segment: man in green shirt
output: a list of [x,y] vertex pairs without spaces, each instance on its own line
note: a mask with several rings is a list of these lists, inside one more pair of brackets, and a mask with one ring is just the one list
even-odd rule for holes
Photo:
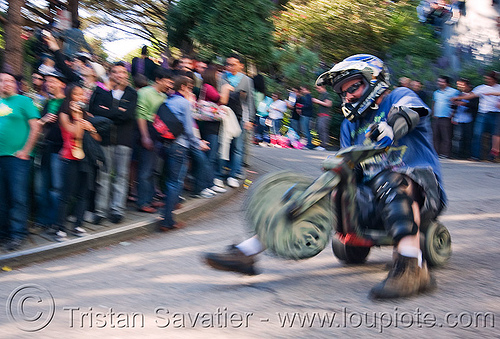
[[28,185],[30,165],[30,154],[36,141],[40,127],[38,122],[39,114],[37,109],[30,98],[17,94],[17,83],[15,78],[12,74],[0,73],[0,238],[3,238],[2,243],[6,243],[6,250],[16,250],[21,246],[27,235],[28,201]]
[[138,198],[137,203],[139,211],[150,213],[155,213],[157,210],[151,205],[155,193],[154,178],[154,169],[156,161],[156,155],[154,151],[154,142],[151,138],[148,127],[153,121],[158,109],[167,97],[166,93],[173,88],[173,81],[170,72],[162,68],[157,68],[154,73],[155,83],[150,86],[144,87],[138,91],[138,99],[136,111],[137,121],[140,134],[140,139],[138,153]]

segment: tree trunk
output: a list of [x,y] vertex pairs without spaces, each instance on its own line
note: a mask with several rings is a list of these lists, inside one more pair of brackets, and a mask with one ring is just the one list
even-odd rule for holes
[[68,4],[67,9],[71,14],[72,21],[79,20],[78,10],[79,4],[79,0],[68,0]]
[[15,74],[22,74],[23,60],[23,46],[21,37],[23,20],[21,14],[21,9],[24,4],[24,0],[11,0],[9,3],[9,7],[7,13],[7,23],[5,27],[5,56],[3,70]]

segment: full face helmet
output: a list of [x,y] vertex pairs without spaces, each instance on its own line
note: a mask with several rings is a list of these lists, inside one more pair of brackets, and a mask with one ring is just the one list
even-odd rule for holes
[[[358,54],[349,57],[337,64],[330,70],[319,76],[316,82],[317,85],[331,85],[333,89],[341,98],[343,102],[342,107],[342,111],[345,117],[351,122],[362,118],[368,112],[372,109],[377,109],[375,102],[390,86],[389,73],[382,60],[372,55],[366,54]],[[350,103],[346,101],[342,94],[342,85],[348,81],[359,78],[365,85],[365,90],[358,101]]]

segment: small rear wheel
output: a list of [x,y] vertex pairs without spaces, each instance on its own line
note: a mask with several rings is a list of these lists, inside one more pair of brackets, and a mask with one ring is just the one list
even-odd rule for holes
[[424,258],[430,267],[443,266],[448,261],[451,256],[452,251],[451,246],[451,237],[449,232],[444,225],[437,221],[431,221],[430,223],[424,231],[424,235],[421,239],[421,247]]
[[370,247],[353,246],[344,244],[338,238],[333,238],[332,243],[332,249],[335,256],[341,261],[347,264],[360,264],[365,262],[368,255],[370,251]]

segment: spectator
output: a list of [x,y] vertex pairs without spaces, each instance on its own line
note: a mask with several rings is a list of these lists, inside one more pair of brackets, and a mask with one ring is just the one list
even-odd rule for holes
[[254,96],[256,111],[256,115],[254,135],[254,144],[258,144],[264,141],[263,136],[264,138],[265,123],[265,119],[268,114],[268,107],[270,98],[266,96],[266,91],[265,80],[262,74],[258,74],[253,77],[254,89]]
[[230,161],[229,165],[230,171],[227,180],[227,184],[231,187],[236,188],[241,186],[236,178],[242,176],[243,153],[245,152],[245,140],[248,138],[246,134],[251,134],[253,130],[253,122],[255,119],[255,111],[253,93],[253,83],[252,79],[242,73],[244,65],[239,55],[234,54],[226,59],[226,65],[227,71],[222,75],[220,86],[227,84],[231,85],[234,89],[234,93],[238,95],[241,103],[241,114],[233,109],[239,121],[242,131],[241,135],[232,141]]
[[44,88],[44,76],[40,71],[36,71],[32,73],[32,86],[25,95],[32,99],[35,105],[40,112],[42,110],[47,100],[48,96]]
[[329,141],[329,131],[331,119],[330,113],[330,109],[332,106],[332,102],[331,97],[327,91],[325,86],[316,86],[316,90],[317,90],[319,94],[319,98],[313,98],[312,102],[318,105],[317,123],[316,124],[319,136],[321,142],[320,146],[319,146],[314,149],[321,151],[325,151]]
[[196,138],[193,132],[194,121],[191,114],[191,104],[188,98],[192,96],[193,80],[185,76],[180,76],[175,79],[174,86],[175,94],[168,99],[165,104],[176,117],[183,123],[184,131],[176,140],[170,143],[164,143],[161,152],[164,158],[167,172],[166,184],[164,218],[159,229],[165,231],[181,227],[182,225],[174,221],[172,213],[179,199],[179,195],[181,191],[187,170],[187,153],[190,147],[196,147],[203,151],[208,150],[207,142]]
[[[95,116],[102,116],[112,120],[110,135],[102,136],[102,144],[107,166],[99,169],[96,197],[96,214],[94,218],[94,224],[99,224],[107,216],[112,223],[119,223],[123,218],[126,203],[129,171],[132,152],[133,136],[135,125],[135,113],[137,102],[137,92],[128,85],[128,71],[123,63],[119,62],[114,64],[111,69],[109,82],[111,87],[111,92],[97,86],[89,102],[89,112]],[[113,180],[110,175],[115,172]]]
[[42,64],[39,66],[37,71],[41,74],[43,75],[45,74],[52,73],[56,70],[55,67],[55,61],[50,57],[46,57],[44,58],[43,59]]
[[409,88],[415,92],[420,98],[423,102],[427,104],[427,101],[428,97],[426,92],[422,90],[423,85],[422,84],[420,81],[416,80],[412,80],[410,83],[410,87]]
[[38,121],[39,113],[30,98],[17,94],[18,89],[15,77],[8,73],[0,73],[0,236],[4,242],[8,240],[5,247],[9,252],[21,247],[27,235],[28,201],[28,186],[30,166],[30,154],[35,144],[40,127]]
[[64,31],[60,37],[63,42],[63,54],[69,57],[74,57],[76,53],[80,52],[84,47],[88,52],[93,53],[93,51],[91,47],[86,41],[82,31],[80,29],[80,20],[73,20],[72,24],[72,28]]
[[172,77],[168,71],[162,68],[155,69],[155,82],[150,86],[145,87],[139,90],[137,94],[137,123],[140,134],[140,139],[138,151],[138,177],[137,194],[138,192],[137,202],[138,210],[143,212],[152,213],[156,212],[156,207],[161,207],[161,204],[157,203],[153,207],[153,200],[155,193],[154,176],[154,172],[156,161],[156,155],[154,149],[154,142],[151,138],[149,131],[159,107],[167,98],[166,92],[173,87],[173,82]]
[[304,133],[307,140],[307,149],[313,149],[314,147],[312,143],[312,137],[310,129],[310,124],[313,113],[313,108],[312,99],[309,87],[305,85],[300,86],[301,100],[302,105],[300,109],[301,113],[300,123],[302,132]]
[[194,77],[195,83],[195,87],[198,88],[198,92],[199,94],[199,89],[201,89],[203,81],[203,76],[202,76],[204,72],[207,68],[207,63],[203,61],[197,60],[195,60],[195,69],[194,73],[195,79]]
[[278,145],[277,140],[278,137],[281,136],[280,130],[282,125],[282,121],[287,108],[286,102],[280,99],[279,93],[275,92],[271,94],[273,102],[270,104],[268,109],[269,113],[269,117],[272,121],[271,130],[270,129],[271,138],[271,144]]
[[287,101],[288,107],[292,110],[291,119],[291,126],[295,131],[296,133],[300,135],[300,130],[301,132],[300,125],[300,116],[301,109],[297,106],[302,106],[300,94],[300,90],[297,88],[292,88],[291,92],[289,93],[289,97]]
[[476,87],[467,95],[461,95],[455,98],[457,100],[469,100],[478,97],[479,99],[479,103],[478,114],[474,126],[472,145],[472,160],[479,160],[481,151],[481,138],[484,133],[490,133],[492,136],[492,146],[490,154],[490,157],[498,157],[500,142],[500,113],[499,100],[498,96],[490,95],[491,93],[500,92],[500,86],[495,72],[491,71],[484,75],[484,84]]
[[[465,159],[469,158],[471,155],[471,144],[473,133],[474,122],[478,109],[479,100],[477,97],[469,100],[452,100],[453,104],[456,105],[456,109],[452,119],[453,126],[452,153],[454,157]],[[468,79],[461,79],[457,81],[457,87],[460,92],[460,95],[467,95],[471,93],[472,88]]]
[[147,46],[143,46],[141,50],[141,57],[134,57],[132,60],[132,64],[131,73],[134,78],[138,74],[142,74],[146,76],[150,81],[155,81],[154,76],[154,71],[157,67],[155,63],[149,58],[148,54],[148,50]]
[[71,85],[68,90],[66,98],[61,110],[60,119],[60,125],[63,144],[60,154],[62,159],[63,165],[64,190],[63,190],[58,210],[57,223],[57,231],[55,236],[55,240],[61,242],[67,240],[66,220],[70,204],[74,199],[75,203],[74,209],[76,219],[73,227],[71,231],[72,234],[79,237],[86,235],[87,232],[82,227],[83,217],[87,204],[87,200],[89,189],[89,176],[91,170],[89,160],[89,155],[84,153],[83,146],[84,133],[88,132],[96,140],[100,142],[101,138],[96,129],[88,119],[88,114],[82,107],[81,103],[85,100],[85,96],[83,88],[77,85]]
[[135,88],[138,92],[138,90],[145,87],[149,85],[149,82],[146,76],[142,74],[137,74],[137,75],[133,77],[133,81]]
[[44,35],[44,40],[47,44],[49,49],[54,53],[55,63],[56,68],[64,75],[67,80],[67,84],[74,83],[79,83],[83,81],[83,80],[77,70],[73,69],[73,58],[64,56],[61,52],[58,44],[55,38],[49,33],[49,34]]
[[63,189],[63,174],[62,163],[59,154],[63,144],[63,140],[61,134],[59,119],[62,104],[65,98],[66,78],[60,73],[46,74],[46,84],[48,92],[51,96],[43,108],[41,121],[43,128],[43,135],[39,143],[36,151],[35,172],[35,195],[37,204],[36,209],[36,222],[43,228],[48,229],[56,224],[58,207]]
[[410,88],[411,80],[410,78],[406,77],[400,77],[398,81],[399,85],[399,87],[405,87]]
[[450,87],[450,78],[446,76],[440,76],[437,81],[438,89],[434,92],[433,99],[434,104],[432,109],[434,118],[433,125],[433,140],[435,149],[439,156],[442,157],[447,158],[451,156],[451,151],[452,129],[451,118],[452,114],[451,99],[458,95],[459,91]]
[[[215,181],[219,180],[219,185],[222,181],[222,175],[220,171],[219,144],[219,134],[221,122],[219,121],[199,121],[198,123],[200,134],[202,139],[208,141],[210,149],[206,151],[210,166],[208,175],[211,185],[210,189],[217,193],[222,193],[227,192],[225,188],[215,185]],[[228,104],[229,94],[234,88],[227,84],[221,88],[222,96],[218,91],[217,77],[218,71],[214,65],[210,65],[203,73],[203,83],[200,95],[205,100],[223,105]]]

